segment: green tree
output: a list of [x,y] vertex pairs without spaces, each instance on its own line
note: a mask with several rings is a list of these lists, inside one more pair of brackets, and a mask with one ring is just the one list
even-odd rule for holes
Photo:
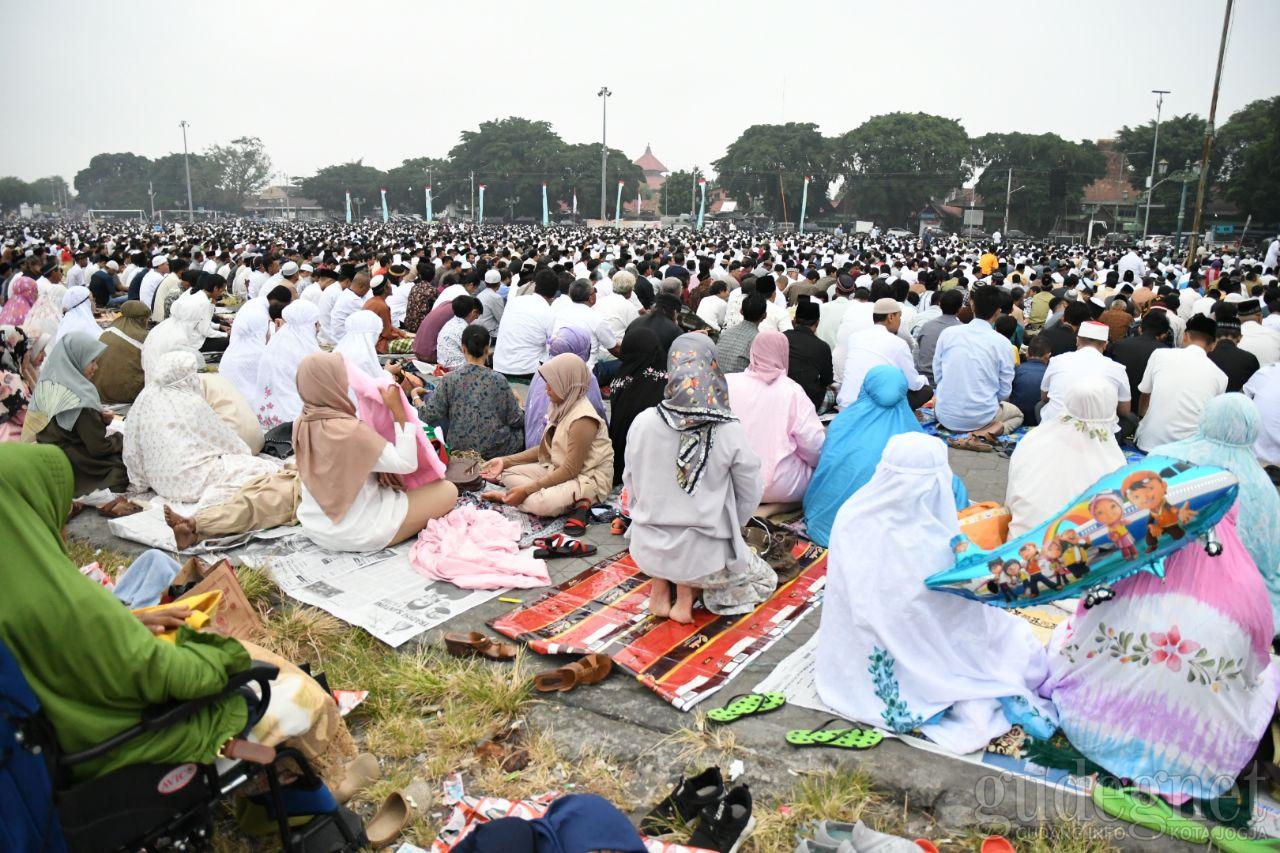
[[477,189],[483,183],[486,187],[486,206],[488,215],[540,216],[541,204],[541,183],[559,178],[565,143],[552,129],[549,122],[510,117],[481,123],[478,129],[463,131],[460,142],[449,152],[451,186],[447,188],[450,199],[459,202],[470,197],[470,173],[474,172]]
[[76,174],[74,182],[77,193],[86,206],[92,208],[140,209],[149,210],[147,190],[153,162],[145,157],[131,153],[103,153],[93,157],[87,167]]
[[30,202],[33,198],[30,184],[16,177],[10,176],[0,177],[0,211],[7,212],[12,211],[25,202]]
[[41,204],[45,210],[62,207],[70,199],[70,188],[65,179],[60,176],[48,176],[35,180],[27,185],[29,197],[27,201]]
[[907,225],[931,199],[941,200],[953,189],[960,186],[971,174],[968,164],[970,140],[958,120],[922,113],[891,113],[872,118],[838,139],[835,154],[844,183],[840,210],[864,218],[884,219],[890,225]]
[[[404,160],[401,165],[387,171],[386,180],[389,207],[401,213],[425,215],[425,198],[424,189],[430,179],[433,183],[445,175],[449,161],[438,158],[419,157]],[[440,196],[433,186],[433,207],[437,210],[441,210]]]
[[833,179],[833,145],[818,132],[816,123],[791,123],[779,125],[755,125],[748,128],[728,148],[724,156],[711,164],[717,173],[717,182],[729,195],[780,220],[793,221],[798,220],[804,176],[810,176],[809,215],[813,215],[826,204],[827,194]]
[[[573,190],[577,191],[579,216],[583,218],[595,218],[599,215],[600,195],[601,144],[597,143],[567,145],[561,153],[558,170],[548,181],[548,195],[553,213],[561,201],[571,210]],[[616,209],[617,185],[620,179],[623,183],[623,203],[634,199],[644,180],[643,171],[623,152],[612,147],[608,149],[606,168],[606,198],[607,218],[612,218]]]
[[1227,198],[1241,209],[1242,213],[1253,215],[1255,221],[1273,223],[1280,220],[1280,96],[1269,99],[1255,101],[1233,114],[1219,132],[1214,147],[1220,166],[1216,176]]
[[[1196,165],[1201,158],[1206,122],[1202,117],[1192,114],[1164,118],[1160,125],[1157,161],[1167,161],[1167,175],[1182,171],[1186,164]],[[1147,178],[1150,172],[1152,147],[1155,124],[1154,120],[1135,127],[1124,126],[1116,134],[1117,150],[1123,153],[1132,169],[1129,173],[1130,184],[1137,191],[1135,198],[1141,211],[1145,207]],[[1167,180],[1154,188],[1149,233],[1170,233],[1175,228],[1182,184],[1176,180]],[[1210,172],[1211,179],[1221,158],[1216,147],[1211,159],[1214,165]],[[1195,189],[1193,184],[1189,189],[1187,208],[1189,212],[1193,204]],[[1158,183],[1162,177],[1157,170],[1155,179]]]
[[973,140],[970,164],[976,170],[983,170],[977,184],[977,193],[983,198],[988,217],[985,221],[986,230],[999,229],[1003,220],[1006,191],[1009,187],[1009,169],[1012,168],[1012,188],[1018,190],[1010,197],[1009,228],[1045,235],[1065,212],[1078,210],[1084,187],[1106,174],[1106,158],[1093,142],[1074,143],[1055,134],[991,133]]
[[228,194],[237,209],[242,209],[246,198],[259,192],[267,186],[272,170],[272,164],[259,137],[238,137],[228,144],[211,146],[205,154],[217,167],[221,175],[217,186]]
[[[682,213],[696,216],[696,207],[690,207],[697,204],[696,181],[706,177],[701,168],[690,171],[681,170],[670,173],[660,192],[660,209],[663,215],[676,216]],[[711,191],[712,183],[708,182],[707,192]]]
[[[379,190],[388,184],[386,172],[363,164],[362,159],[352,162],[325,167],[319,170],[316,175],[300,180],[300,188],[303,195],[316,201],[328,211],[340,215],[345,214],[345,196],[349,190],[353,198],[363,198],[364,202],[360,207],[360,216],[378,210],[380,203]],[[353,204],[353,217],[358,212]]]
[[[181,153],[171,153],[152,161],[149,177],[155,194],[156,210],[173,209],[185,210],[187,203],[184,157]],[[189,157],[193,208],[220,210],[237,207],[236,200],[220,188],[221,171],[219,166],[208,157],[192,153]]]

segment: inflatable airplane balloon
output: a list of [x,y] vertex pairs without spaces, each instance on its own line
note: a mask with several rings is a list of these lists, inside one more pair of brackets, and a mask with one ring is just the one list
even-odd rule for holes
[[1166,457],[1149,457],[1106,475],[1049,521],[995,549],[982,550],[961,536],[956,543],[957,558],[953,567],[926,578],[926,586],[1008,609],[1084,595],[1086,608],[1114,596],[1109,585],[1142,569],[1163,577],[1163,558],[1200,538],[1211,557],[1222,552],[1212,530],[1237,499],[1238,480],[1222,468],[1192,464]]

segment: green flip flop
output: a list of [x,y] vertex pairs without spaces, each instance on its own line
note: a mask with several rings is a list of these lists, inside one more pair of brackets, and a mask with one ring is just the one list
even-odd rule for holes
[[761,715],[777,710],[786,704],[786,699],[783,693],[769,692],[761,693],[741,694],[733,698],[726,706],[708,711],[706,716],[709,721],[720,724],[727,724],[748,716]]
[[1194,820],[1177,815],[1168,803],[1156,796],[1132,787],[1118,789],[1102,785],[1095,785],[1092,794],[1093,803],[1104,813],[1133,824],[1157,831],[1170,837],[1190,844],[1203,846],[1209,843],[1211,836],[1209,828]]
[[1272,838],[1254,838],[1247,835],[1240,830],[1223,826],[1216,826],[1209,829],[1209,836],[1214,847],[1227,853],[1269,853],[1273,851],[1280,851],[1280,839]]
[[883,734],[875,729],[852,727],[837,729],[827,729],[828,724],[837,721],[831,718],[816,729],[806,730],[802,729],[788,731],[785,736],[786,742],[795,747],[829,747],[859,750],[869,749],[879,744],[883,739]]

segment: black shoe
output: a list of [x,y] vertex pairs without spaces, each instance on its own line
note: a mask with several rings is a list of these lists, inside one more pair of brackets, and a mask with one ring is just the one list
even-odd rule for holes
[[726,794],[720,768],[710,767],[694,777],[686,779],[683,775],[671,793],[642,819],[640,829],[647,834],[659,834],[670,831],[673,823],[690,821],[706,808],[713,808]]
[[725,798],[717,804],[707,806],[702,812],[698,827],[689,839],[688,845],[724,853],[735,853],[744,839],[750,834],[756,823],[752,815],[752,800],[748,786],[744,784],[730,790]]

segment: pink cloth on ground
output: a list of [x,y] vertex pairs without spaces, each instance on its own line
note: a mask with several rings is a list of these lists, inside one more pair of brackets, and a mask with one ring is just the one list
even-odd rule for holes
[[[389,442],[395,443],[394,420],[381,397],[381,389],[393,383],[388,374],[385,382],[369,376],[344,357],[347,362],[348,382],[356,397],[359,420],[367,425]],[[405,488],[411,490],[444,478],[446,467],[426,436],[416,410],[400,390],[401,400],[407,423],[414,429],[418,446],[418,467],[416,471],[403,477]]]
[[410,552],[410,563],[418,573],[430,579],[447,581],[466,589],[530,588],[550,585],[550,577],[545,562],[519,550],[520,523],[505,518],[495,511],[463,505],[441,518],[431,520],[419,535]]

